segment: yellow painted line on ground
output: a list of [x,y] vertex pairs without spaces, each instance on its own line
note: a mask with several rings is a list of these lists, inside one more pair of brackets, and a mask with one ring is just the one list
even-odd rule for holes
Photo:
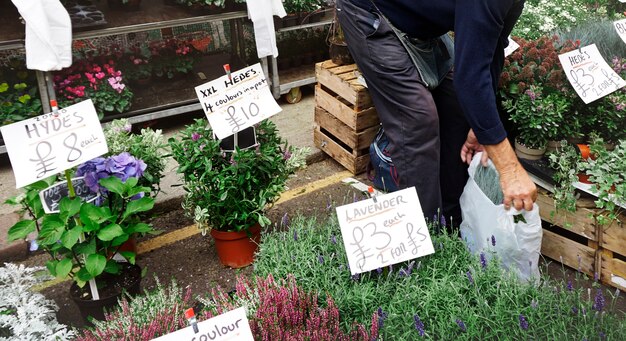
[[347,177],[353,176],[349,171],[343,171],[333,175],[329,177],[312,182],[306,185],[295,188],[287,191],[282,194],[280,198],[275,204],[280,204],[293,199],[300,196],[334,184],[340,182]]
[[[174,243],[200,233],[200,230],[193,224],[177,230],[169,232],[138,244],[137,249],[138,254],[143,254]],[[348,171],[343,171],[333,175],[284,192],[275,204],[280,204],[331,185],[339,183],[346,178],[353,175]],[[41,284],[33,287],[33,290],[40,291],[55,285],[70,280],[66,279],[59,279],[55,279],[41,283]]]

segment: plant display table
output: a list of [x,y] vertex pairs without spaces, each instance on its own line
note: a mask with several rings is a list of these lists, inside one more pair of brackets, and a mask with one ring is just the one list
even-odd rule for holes
[[363,172],[370,160],[369,155],[369,146],[379,129],[379,120],[367,89],[358,82],[357,68],[355,64],[339,66],[329,61],[316,64],[316,75],[318,82],[315,93],[316,106],[315,111],[315,118],[314,141],[316,146],[328,154],[354,174]]

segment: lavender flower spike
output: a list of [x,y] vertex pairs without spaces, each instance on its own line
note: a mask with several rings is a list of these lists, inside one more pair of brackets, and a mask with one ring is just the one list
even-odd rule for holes
[[466,332],[467,331],[466,326],[462,320],[460,319],[456,319],[456,323],[461,330],[462,332]]
[[487,262],[485,254],[482,251],[480,254],[480,260],[481,266],[484,270],[487,266]]
[[425,335],[424,326],[423,322],[421,320],[417,314],[415,314],[414,317],[414,324],[415,328],[418,332],[419,336],[423,336],[422,337]]
[[524,330],[528,330],[529,325],[528,322],[523,314],[520,314],[519,317],[519,324],[521,329]]
[[491,238],[491,242],[492,246],[494,246],[495,248],[496,244],[496,240],[494,235],[492,235]]
[[470,271],[468,271],[467,270],[466,275],[471,285],[474,285],[474,280],[472,275]]
[[594,299],[594,303],[592,307],[596,311],[600,312],[604,309],[605,305],[605,299],[603,294],[602,289],[598,288]]

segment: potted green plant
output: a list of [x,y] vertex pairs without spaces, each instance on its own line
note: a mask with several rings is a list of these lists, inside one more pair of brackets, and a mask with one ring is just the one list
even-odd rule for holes
[[[70,289],[70,295],[79,308],[83,317],[91,316],[97,319],[104,319],[103,308],[115,305],[124,288],[130,293],[138,293],[142,270],[135,264],[135,253],[131,251],[119,251],[121,246],[131,235],[150,233],[154,231],[150,225],[142,222],[138,214],[152,209],[155,200],[143,195],[150,188],[138,186],[138,181],[147,167],[143,162],[126,153],[106,158],[95,158],[78,167],[75,176],[84,176],[86,185],[95,193],[101,195],[93,202],[83,202],[80,197],[76,197],[72,186],[69,187],[69,196],[62,199],[58,206],[59,213],[45,213],[38,193],[55,182],[55,177],[40,181],[26,187],[25,194],[9,200],[10,204],[20,205],[29,218],[20,221],[10,228],[8,234],[8,240],[24,239],[28,234],[36,232],[38,245],[52,257],[45,266],[53,276],[62,279],[69,277],[74,281]],[[128,262],[119,262],[114,258],[117,253]],[[67,171],[65,177],[69,180],[71,172]]]
[[553,177],[555,184],[553,193],[556,210],[564,210],[572,212],[576,211],[576,204],[578,197],[575,191],[574,183],[579,180],[578,175],[582,169],[582,164],[583,160],[579,151],[573,146],[566,141],[562,140],[554,153],[550,153],[548,158],[552,169],[554,170]]
[[179,165],[177,172],[182,175],[183,185],[186,192],[182,205],[188,215],[192,217],[204,234],[209,231],[215,240],[217,252],[223,265],[236,268],[248,265],[253,261],[253,255],[259,243],[261,228],[269,225],[270,221],[266,215],[267,210],[285,188],[285,183],[288,177],[295,169],[290,165],[292,149],[287,147],[277,133],[275,125],[271,121],[265,120],[256,126],[257,146],[242,150],[237,147],[235,151],[226,151],[222,149],[220,140],[216,139],[206,120],[198,119],[179,133],[178,137],[169,139],[172,155]]

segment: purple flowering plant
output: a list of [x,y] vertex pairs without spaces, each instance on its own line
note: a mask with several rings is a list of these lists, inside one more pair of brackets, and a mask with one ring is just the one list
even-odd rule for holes
[[172,155],[179,165],[177,172],[182,175],[183,184],[186,194],[182,205],[188,215],[193,217],[198,227],[204,232],[213,229],[224,231],[246,231],[257,223],[262,227],[271,224],[265,212],[274,203],[285,188],[287,177],[296,170],[288,165],[293,152],[280,137],[274,124],[266,120],[256,125],[257,146],[232,152],[223,150],[204,119],[199,119],[168,141],[171,148]]
[[21,201],[16,200],[29,214],[29,218],[20,221],[9,229],[9,240],[24,239],[29,233],[38,232],[37,241],[40,247],[50,255],[51,259],[45,265],[53,276],[63,279],[69,277],[81,287],[88,281],[98,277],[104,273],[119,274],[122,268],[113,257],[117,252],[133,265],[135,262],[135,253],[131,251],[119,251],[122,244],[133,235],[155,232],[150,225],[141,221],[139,213],[152,209],[155,200],[142,195],[151,188],[139,186],[138,181],[146,167],[143,161],[136,159],[126,152],[106,158],[96,158],[79,166],[76,175],[85,177],[85,182],[91,190],[101,195],[100,199],[93,203],[84,202],[78,197],[72,196],[61,199],[58,213],[46,214],[39,199],[39,192],[54,182],[55,178],[43,180],[27,187],[25,196]]

